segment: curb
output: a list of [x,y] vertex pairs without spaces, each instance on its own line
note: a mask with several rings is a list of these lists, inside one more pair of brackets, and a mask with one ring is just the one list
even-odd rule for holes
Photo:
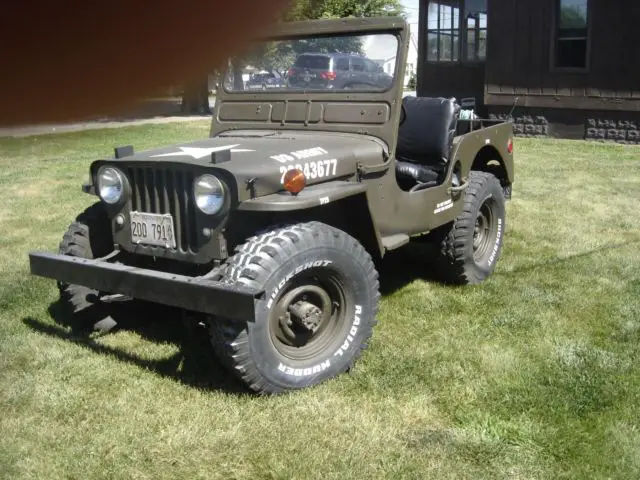
[[179,116],[159,117],[137,120],[109,121],[98,121],[66,124],[44,125],[39,125],[19,127],[0,128],[0,138],[12,138],[72,132],[101,129],[118,128],[138,125],[151,124],[163,124],[167,123],[211,120],[211,115],[203,116]]

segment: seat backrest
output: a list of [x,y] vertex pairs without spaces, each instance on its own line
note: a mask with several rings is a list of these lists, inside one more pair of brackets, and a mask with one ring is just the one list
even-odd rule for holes
[[421,97],[407,96],[403,98],[402,108],[403,112],[400,125],[396,153],[396,157],[412,160],[418,163],[429,163],[440,162],[448,160],[452,142],[456,132],[457,115],[460,109],[454,98],[432,97]]

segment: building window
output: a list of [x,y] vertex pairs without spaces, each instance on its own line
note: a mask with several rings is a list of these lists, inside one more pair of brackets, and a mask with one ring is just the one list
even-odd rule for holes
[[465,5],[466,39],[466,47],[465,58],[469,61],[482,61],[486,59],[487,31],[487,0],[466,0]]
[[459,60],[460,35],[460,0],[454,1],[429,2],[428,9],[427,42],[428,40],[427,57],[428,61],[453,62]]
[[487,27],[487,0],[442,0],[428,2],[427,17],[427,61],[434,62],[485,61],[486,57]]
[[588,20],[588,0],[558,0],[557,5],[558,9],[556,15],[555,62],[555,67],[566,68],[587,68]]

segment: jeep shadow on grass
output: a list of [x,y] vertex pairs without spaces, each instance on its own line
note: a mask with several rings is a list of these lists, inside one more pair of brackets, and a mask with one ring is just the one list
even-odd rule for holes
[[[402,81],[410,39],[406,21],[389,17],[310,21],[278,25],[278,31],[255,42],[242,58],[232,58],[218,95],[209,139],[136,153],[131,146],[116,148],[114,157],[95,160],[90,167],[90,181],[82,190],[98,197],[96,203],[79,215],[64,235],[58,253],[30,252],[31,272],[58,280],[61,300],[82,323],[82,311],[97,304],[105,310],[141,301],[176,307],[207,327],[211,345],[221,362],[255,393],[276,393],[312,386],[349,370],[364,351],[374,330],[380,297],[379,262],[391,252],[416,241],[431,246],[429,259],[443,281],[464,285],[482,282],[492,273],[501,253],[505,229],[505,200],[510,197],[513,180],[512,125],[499,121],[462,118],[455,98],[403,97]],[[308,71],[309,86],[284,85],[263,90],[247,89],[241,77],[248,66],[268,71],[290,71],[301,55],[321,54],[330,59],[327,71]],[[388,83],[342,83],[312,80],[311,75],[332,77],[332,64],[344,55],[365,60],[396,59]],[[111,329],[115,322],[106,317],[85,322],[93,327]]]
[[[246,386],[221,364],[211,348],[205,325],[189,316],[188,311],[164,305],[141,302],[110,306],[107,312],[98,304],[75,314],[69,311],[68,304],[61,298],[48,307],[48,312],[55,324],[32,317],[23,318],[22,322],[34,331],[81,346],[91,351],[143,369],[192,387],[242,394],[249,392]],[[108,336],[113,336],[120,333],[131,334],[138,340],[175,349],[174,353],[151,359],[148,355],[140,355],[135,351],[103,341]],[[94,328],[95,322],[102,322],[99,328]]]

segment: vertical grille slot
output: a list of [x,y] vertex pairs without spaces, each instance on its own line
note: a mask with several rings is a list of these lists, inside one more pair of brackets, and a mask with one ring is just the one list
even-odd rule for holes
[[131,167],[127,169],[132,190],[131,199],[132,210],[160,214],[169,213],[173,216],[177,249],[184,253],[196,253],[198,249],[197,242],[197,232],[195,218],[195,205],[192,198],[191,192],[194,176],[191,172],[175,171],[167,169],[142,167]]
[[187,224],[187,210],[186,199],[187,193],[185,189],[186,185],[186,175],[182,172],[177,172],[177,181],[176,183],[178,187],[175,192],[179,210],[179,215],[182,221],[181,222],[180,229],[183,241],[183,247],[190,245],[190,233]]
[[146,175],[145,183],[147,196],[147,204],[151,212],[160,213],[157,207],[157,187],[155,183],[154,172],[152,169],[146,169],[145,173]]
[[180,220],[179,215],[176,214],[177,211],[175,197],[174,174],[170,171],[165,171],[165,195],[167,199],[166,206],[167,204],[167,213],[171,213],[174,219],[174,223],[176,242],[178,248],[182,249],[180,227]]
[[136,168],[128,168],[128,173],[130,181],[131,189],[131,194],[132,210],[137,211],[141,208],[140,190],[139,179],[138,180],[139,175]]
[[189,232],[188,236],[190,240],[189,243],[189,248],[194,245],[193,251],[198,250],[194,247],[197,245],[197,234],[195,216],[195,203],[192,195],[193,189],[194,175],[190,172],[186,172],[186,183],[184,191],[185,197],[186,213],[185,222]]
[[136,186],[138,187],[139,209],[141,211],[147,211],[148,207],[146,201],[146,187],[144,183],[144,169],[138,168],[136,171]]
[[166,194],[166,184],[164,176],[165,171],[159,169],[155,171],[157,188],[155,192],[156,198],[156,203],[158,211],[163,214],[169,213],[167,209]]

